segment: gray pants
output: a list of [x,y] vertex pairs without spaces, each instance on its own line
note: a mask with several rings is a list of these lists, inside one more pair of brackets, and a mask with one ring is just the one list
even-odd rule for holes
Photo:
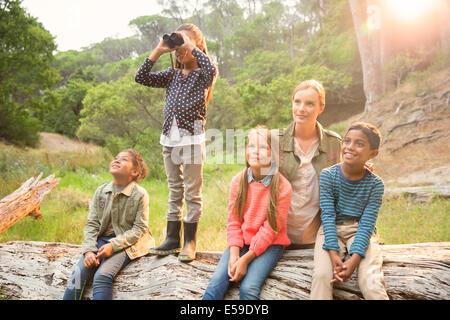
[[185,222],[192,223],[198,222],[202,214],[202,202],[203,164],[205,160],[205,144],[190,145],[179,147],[169,147],[163,146],[163,156],[169,191],[168,209],[167,216],[167,221],[181,221],[183,217],[183,203],[185,197],[187,209],[187,214]]

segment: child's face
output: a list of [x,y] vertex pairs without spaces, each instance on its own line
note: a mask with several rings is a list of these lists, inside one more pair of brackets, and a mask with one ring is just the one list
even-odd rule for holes
[[132,157],[130,153],[126,152],[121,152],[111,161],[110,166],[110,172],[114,177],[121,178],[126,178],[124,179],[133,178],[137,173],[137,172],[133,167]]
[[372,150],[368,139],[366,135],[360,130],[349,130],[344,138],[341,150],[343,158],[344,163],[354,165],[359,165],[363,166],[369,160],[377,156],[379,150]]
[[315,123],[318,117],[323,111],[325,106],[321,105],[319,95],[313,88],[306,88],[308,89],[301,90],[295,93],[294,98],[292,104],[292,110],[293,118],[296,124],[311,123]]
[[253,168],[257,168],[259,169],[265,167],[270,167],[271,163],[271,150],[267,142],[267,137],[264,131],[256,133],[256,132],[249,134],[248,142],[246,150],[246,159],[249,165]]

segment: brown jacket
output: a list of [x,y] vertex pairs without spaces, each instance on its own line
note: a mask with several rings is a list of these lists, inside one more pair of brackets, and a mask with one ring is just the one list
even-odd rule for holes
[[149,203],[149,197],[147,191],[133,181],[120,193],[114,195],[113,188],[113,182],[106,183],[98,188],[95,193],[91,204],[90,213],[84,231],[84,239],[82,243],[82,254],[90,251],[97,252],[97,238],[105,232],[111,221],[116,236],[110,240],[114,252],[125,250],[130,259],[134,259],[147,254],[150,248],[154,246],[154,240],[148,227]]
[[[321,124],[317,121],[317,125],[319,133],[319,145],[312,159],[312,164],[316,172],[318,179],[322,170],[335,164],[341,162],[341,138],[337,133],[323,128]],[[294,177],[296,172],[300,165],[300,160],[294,153],[294,144],[295,122],[292,122],[286,129],[278,130],[278,134],[280,142],[280,173],[291,182]],[[305,242],[300,244],[309,244],[313,243],[318,230],[320,226],[320,211],[311,223],[305,230],[303,238]]]

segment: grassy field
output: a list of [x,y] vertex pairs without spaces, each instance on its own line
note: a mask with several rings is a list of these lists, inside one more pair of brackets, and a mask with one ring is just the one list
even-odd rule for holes
[[[41,172],[46,176],[52,173],[61,178],[60,184],[44,199],[41,208],[43,219],[39,220],[29,217],[23,219],[0,235],[0,242],[16,240],[75,243],[80,244],[83,238],[83,230],[89,210],[88,206],[89,200],[98,186],[112,179],[106,167],[112,156],[103,150],[88,156],[77,153],[50,153],[40,150],[24,150],[0,144],[0,199],[12,192],[31,176],[35,176]],[[423,242],[450,241],[450,201],[437,199],[428,203],[418,204],[405,197],[385,197],[377,224],[382,243],[387,244],[416,243]],[[204,212],[199,226],[198,245],[200,251],[223,251],[226,246],[226,231],[228,188],[232,177],[242,169],[242,165],[224,165],[206,164],[204,170],[204,184],[203,188]],[[168,193],[166,181],[146,179],[141,184],[150,194],[150,209],[149,226],[158,245],[164,238]]]

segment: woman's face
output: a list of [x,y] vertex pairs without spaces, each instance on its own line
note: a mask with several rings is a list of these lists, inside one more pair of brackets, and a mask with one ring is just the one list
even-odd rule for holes
[[246,159],[248,164],[253,168],[259,169],[265,167],[271,167],[271,149],[267,142],[267,137],[264,131],[259,132],[254,132],[249,134],[247,147],[246,150]]
[[319,95],[315,89],[311,88],[300,90],[295,93],[294,98],[292,104],[292,108],[293,120],[299,125],[303,124],[308,123],[312,124],[316,122],[317,118],[323,111],[325,106],[321,105]]

